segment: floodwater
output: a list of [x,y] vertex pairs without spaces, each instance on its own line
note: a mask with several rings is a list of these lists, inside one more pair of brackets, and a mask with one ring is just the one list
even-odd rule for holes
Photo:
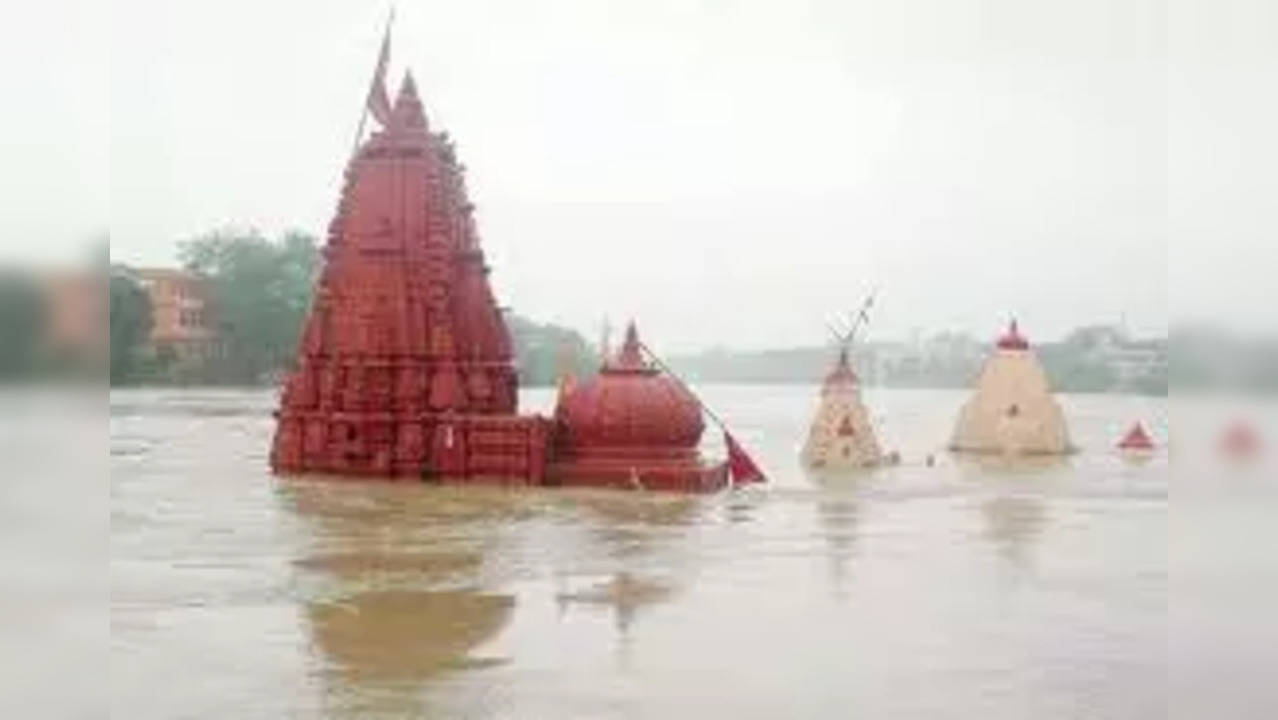
[[[112,392],[110,401],[112,710],[119,717],[299,718],[452,717],[481,718],[1129,718],[1274,716],[1278,572],[1269,553],[1278,543],[1276,472],[1220,465],[1178,432],[1176,473],[1164,450],[1142,464],[1125,461],[1109,449],[1132,420],[1144,420],[1163,441],[1175,401],[1111,396],[1063,397],[1081,453],[1061,462],[1012,467],[962,462],[940,452],[963,393],[883,390],[867,393],[885,446],[902,452],[903,466],[853,478],[808,479],[795,460],[817,393],[812,387],[709,386],[702,391],[773,478],[771,485],[707,497],[601,492],[443,488],[419,485],[272,478],[266,468],[274,399],[269,391],[145,390]],[[552,395],[536,390],[523,394],[524,408],[547,409]],[[1171,512],[1170,485],[1196,488]],[[722,454],[719,436],[708,431],[706,452]],[[1181,474],[1181,454],[1207,472]],[[1204,424],[1208,416],[1192,406],[1186,415]]]

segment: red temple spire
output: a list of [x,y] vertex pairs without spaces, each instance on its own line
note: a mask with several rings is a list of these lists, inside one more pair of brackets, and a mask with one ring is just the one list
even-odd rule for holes
[[350,162],[337,213],[330,226],[325,261],[294,368],[284,385],[271,461],[276,470],[290,472],[319,471],[351,474],[462,479],[485,476],[538,481],[544,471],[549,426],[543,419],[515,416],[517,381],[510,336],[491,289],[460,166],[446,137],[430,133],[412,74],[405,76],[384,129],[366,140]]
[[428,126],[422,103],[419,97],[416,85],[411,71],[406,71],[396,98],[392,107],[388,126],[396,130],[425,130]]

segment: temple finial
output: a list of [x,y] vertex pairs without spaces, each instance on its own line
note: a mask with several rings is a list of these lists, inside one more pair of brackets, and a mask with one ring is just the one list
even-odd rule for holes
[[1019,329],[1019,324],[1016,318],[1012,317],[1009,322],[1008,328],[1004,335],[1000,338],[997,344],[998,348],[1005,350],[1026,350],[1030,347],[1028,341],[1022,334]]
[[420,101],[419,98],[415,81],[411,69],[405,71],[398,94],[397,103],[406,97]]
[[640,369],[645,367],[641,343],[639,339],[635,322],[631,320],[627,326],[624,342],[617,356],[615,365],[620,368]]
[[427,123],[423,108],[411,70],[406,70],[391,112],[391,124],[398,128],[427,128]]

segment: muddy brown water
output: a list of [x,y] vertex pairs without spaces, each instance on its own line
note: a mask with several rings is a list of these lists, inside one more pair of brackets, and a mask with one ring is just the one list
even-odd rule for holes
[[[1142,419],[1165,441],[1176,401],[1115,396],[1064,397],[1080,453],[1064,461],[1012,467],[958,460],[940,452],[963,393],[875,390],[867,394],[885,446],[902,452],[903,466],[851,478],[810,478],[797,467],[797,453],[815,398],[815,387],[709,386],[703,392],[773,478],[770,486],[707,497],[553,490],[505,490],[271,477],[266,467],[274,397],[269,391],[129,390],[110,394],[112,710],[119,717],[826,718],[1066,718],[1271,717],[1276,694],[1268,677],[1278,653],[1271,612],[1278,595],[1273,517],[1278,483],[1266,469],[1224,467],[1178,434],[1174,465],[1165,449],[1141,464],[1127,461],[1109,449],[1133,420]],[[524,392],[524,408],[548,408],[552,395]],[[717,434],[707,433],[706,452],[722,453]],[[1205,425],[1210,414],[1191,409],[1186,416]]]

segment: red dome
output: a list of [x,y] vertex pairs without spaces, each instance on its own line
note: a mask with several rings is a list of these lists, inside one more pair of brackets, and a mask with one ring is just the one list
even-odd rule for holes
[[579,450],[614,448],[655,449],[695,449],[704,430],[704,423],[699,403],[682,384],[644,362],[637,333],[633,324],[628,327],[625,344],[614,358],[606,360],[598,375],[568,391],[560,400],[556,412],[567,447]]

